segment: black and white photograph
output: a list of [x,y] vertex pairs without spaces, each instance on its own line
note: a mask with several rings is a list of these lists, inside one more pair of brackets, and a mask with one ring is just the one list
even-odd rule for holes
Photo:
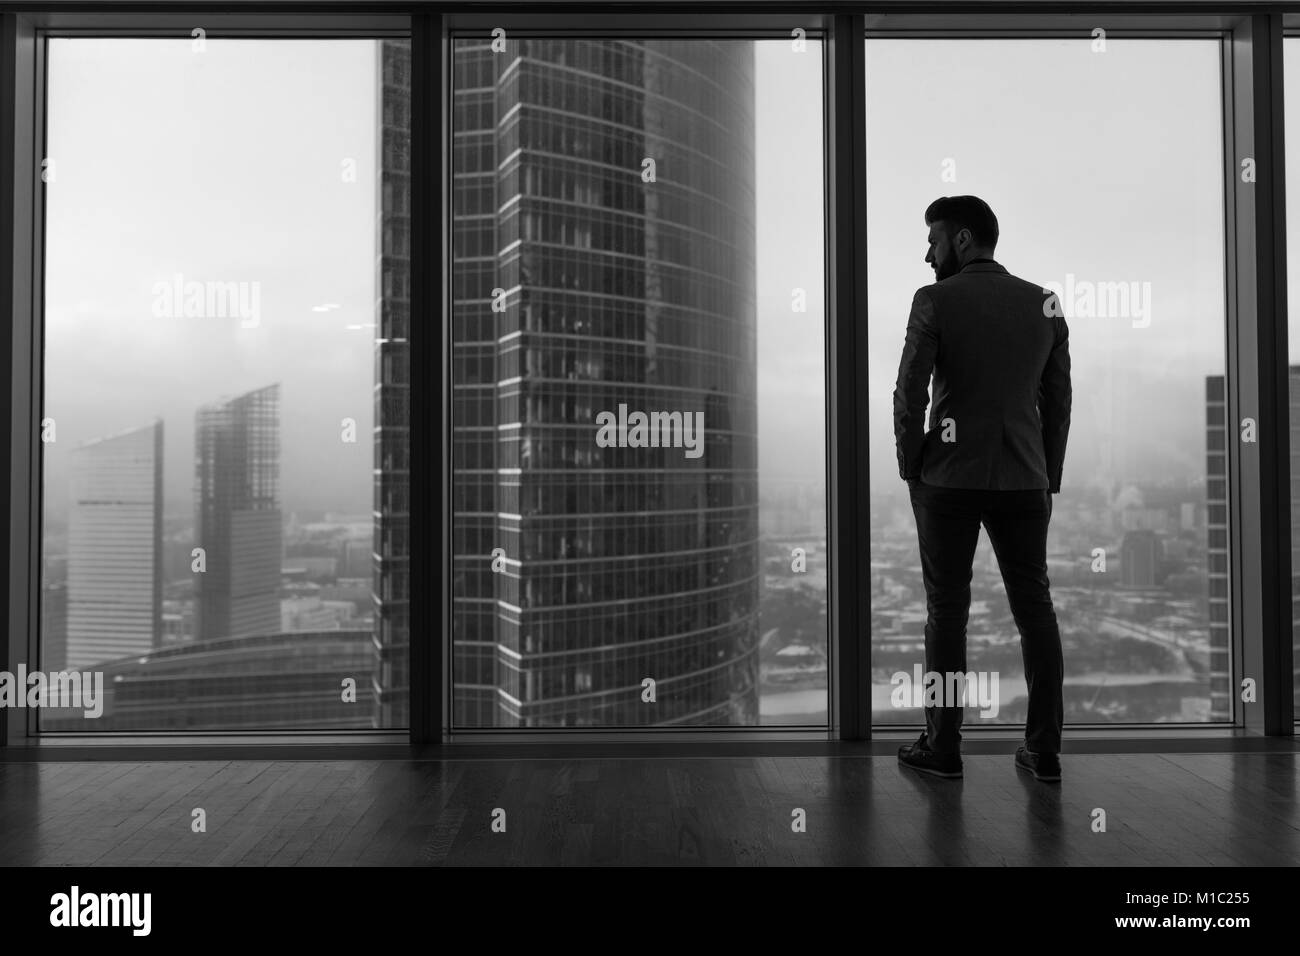
[[[326,914],[394,905],[384,928],[419,927],[435,887],[444,906],[545,872],[556,891],[593,870],[695,872],[799,870],[764,897],[807,896],[807,870],[865,869],[901,943],[937,920],[977,918],[997,905],[1026,940],[1203,938],[1228,948],[1287,924],[1283,870],[1300,862],[1300,322],[1287,309],[1300,294],[1300,1],[700,0],[3,1],[0,9],[0,298],[7,547],[0,549],[0,867],[16,880],[0,920],[42,939],[240,943],[256,920],[316,901],[288,940],[342,943]],[[247,890],[238,922],[199,930],[196,898]]]

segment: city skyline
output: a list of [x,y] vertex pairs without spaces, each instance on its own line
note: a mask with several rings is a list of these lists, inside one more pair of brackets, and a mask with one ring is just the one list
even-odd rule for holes
[[[588,87],[572,86],[574,66],[533,52],[500,60],[522,64],[514,72],[483,74],[486,108],[474,117],[504,146],[534,144],[485,179],[488,206],[461,199],[458,216],[477,217],[471,258],[498,258],[496,277],[507,290],[521,289],[531,312],[486,310],[491,286],[470,297],[485,312],[474,321],[493,324],[480,352],[455,367],[463,398],[481,390],[488,398],[457,406],[466,423],[505,429],[474,452],[478,468],[522,468],[516,480],[492,476],[491,519],[457,545],[457,560],[486,564],[496,547],[512,562],[528,561],[529,574],[485,578],[492,591],[479,594],[490,626],[473,669],[464,653],[459,658],[458,693],[464,698],[481,692],[486,708],[468,723],[501,709],[502,680],[561,682],[532,700],[595,696],[597,680],[567,664],[548,677],[512,662],[541,652],[528,650],[529,602],[542,601],[551,587],[562,605],[600,604],[593,592],[582,592],[584,574],[597,581],[596,563],[581,550],[600,538],[581,523],[572,531],[561,520],[590,521],[600,509],[576,503],[597,490],[610,495],[607,459],[554,439],[572,424],[575,410],[645,405],[652,391],[679,373],[712,404],[703,411],[711,424],[712,447],[738,459],[707,505],[694,502],[684,510],[705,521],[710,562],[732,541],[731,557],[716,569],[691,571],[712,587],[744,577],[748,564],[762,584],[761,610],[739,604],[724,615],[734,622],[756,613],[780,624],[761,629],[775,638],[763,657],[762,675],[782,674],[810,685],[784,693],[764,682],[759,697],[790,702],[760,715],[743,705],[743,722],[780,716],[823,721],[826,708],[824,204],[804,197],[823,196],[821,111],[805,108],[820,97],[820,44],[813,43],[803,60],[783,40],[753,42],[753,85],[742,99],[753,112],[753,132],[709,139],[712,150],[732,151],[726,160],[708,160],[727,172],[721,177],[700,156],[710,156],[697,147],[687,166],[709,171],[698,195],[717,196],[722,183],[741,190],[719,227],[724,231],[751,231],[753,245],[708,254],[697,228],[695,259],[719,264],[700,270],[709,304],[692,322],[674,316],[665,285],[685,244],[672,231],[700,209],[673,205],[673,176],[682,174],[665,162],[661,190],[643,190],[634,170],[641,152],[690,137],[665,135],[672,113],[655,112],[680,71],[678,65],[647,69],[634,107],[594,99],[575,112],[591,125],[550,122],[563,97],[587,96],[603,77],[588,78]],[[1180,202],[1171,197],[1212,195],[1209,186],[1221,180],[1220,135],[1212,106],[1218,93],[1206,72],[1212,47],[1194,40],[1159,46],[1168,74],[1193,78],[1172,92],[1161,89],[1165,150],[1192,150],[1199,157],[1123,209],[1122,223],[1159,219],[1162,228],[1193,239],[1175,251],[1151,250],[1149,238],[1121,235],[1104,245],[1088,224],[1050,243],[1040,242],[1042,196],[1097,161],[1095,148],[1057,157],[1059,168],[1032,174],[1000,164],[996,147],[973,133],[988,122],[956,104],[930,98],[943,70],[1028,70],[1056,64],[1046,88],[1075,82],[1089,69],[1085,55],[1053,41],[1001,41],[962,49],[958,57],[941,42],[868,41],[869,371],[873,473],[864,492],[873,508],[882,507],[880,526],[898,525],[883,501],[898,506],[905,492],[895,472],[891,430],[883,423],[912,290],[930,280],[922,259],[920,209],[937,194],[969,190],[989,196],[1006,230],[998,258],[1037,269],[1036,280],[1075,288],[1093,284],[1134,283],[1132,307],[1144,296],[1145,315],[1088,315],[1084,299],[1069,302],[1076,373],[1076,426],[1066,455],[1066,484],[1053,528],[1054,546],[1088,554],[1083,530],[1093,521],[1092,539],[1114,548],[1119,589],[1155,589],[1170,574],[1177,581],[1172,603],[1162,615],[1201,627],[1197,608],[1185,602],[1192,576],[1209,557],[1193,542],[1183,508],[1191,507],[1192,524],[1208,511],[1202,383],[1223,363],[1223,274],[1211,265],[1221,261],[1222,210],[1208,200]],[[310,187],[331,200],[294,224],[301,230],[326,219],[325,207],[349,228],[327,234],[352,235],[351,222],[361,222],[370,238],[365,254],[329,269],[331,282],[350,293],[309,295],[303,276],[322,276],[337,253],[331,241],[303,242],[291,262],[267,254],[279,272],[301,274],[287,286],[259,267],[223,272],[194,268],[195,259],[152,265],[114,308],[105,308],[84,293],[119,295],[123,282],[107,289],[51,280],[47,391],[50,416],[59,422],[59,441],[46,447],[47,531],[60,532],[58,490],[69,448],[91,421],[119,418],[141,406],[140,392],[179,420],[164,469],[164,518],[184,520],[172,489],[191,402],[198,420],[203,415],[193,394],[210,373],[192,371],[234,356],[232,382],[247,391],[272,378],[284,380],[283,471],[274,501],[258,518],[268,542],[272,522],[278,536],[298,511],[303,521],[328,511],[340,516],[375,514],[375,557],[370,594],[378,643],[371,678],[383,727],[403,721],[408,633],[405,335],[409,321],[409,260],[402,255],[409,234],[409,172],[403,168],[403,148],[389,142],[402,134],[410,101],[396,93],[400,58],[392,44],[372,44],[364,56],[349,48],[346,69],[361,80],[372,99],[356,110],[372,124],[358,131],[360,187],[349,192],[344,155],[344,176],[327,184],[318,143],[285,145],[280,170],[302,161],[316,171]],[[618,203],[644,201],[627,274],[649,292],[621,316],[607,302],[593,319],[573,318],[579,292],[601,282],[595,250],[618,251],[608,238],[626,212]],[[261,313],[254,322],[249,316],[180,314],[174,301],[159,307],[156,274],[188,276],[206,282],[258,283]],[[563,161],[580,154],[609,122],[610,110],[644,110],[628,155],[612,155],[620,177],[593,174],[565,178]],[[1142,84],[1141,43],[1121,46],[1102,88],[1072,103],[1076,124],[1102,123],[1101,103],[1127,83],[1136,102],[1155,97],[1155,86]],[[104,41],[53,47],[51,90],[72,89],[92,103],[90,80],[93,65],[105,66]],[[308,599],[281,589],[280,568],[292,560],[255,562],[264,607],[251,629],[270,633],[273,594],[293,603],[293,613],[274,607],[276,625],[316,613]],[[109,191],[77,162],[60,164],[60,187],[51,192],[51,221],[69,223],[70,203],[88,195],[90,210],[101,208]],[[605,354],[595,323],[618,320],[646,344]],[[549,481],[538,466],[581,463],[593,475],[605,471],[604,486]],[[1186,648],[1165,646],[1153,631],[1133,639],[1149,643],[1152,664],[1186,671]],[[202,249],[197,232],[218,232],[206,218],[219,214],[208,208],[192,224],[174,223],[176,248]],[[131,49],[160,51],[180,73],[183,85],[204,86],[193,62],[168,43]],[[667,514],[641,529],[647,552],[682,533],[684,541],[697,531],[669,528]],[[1033,123],[1005,123],[1003,152],[1023,152],[1036,140]],[[621,583],[608,592],[623,600],[637,589],[655,590],[654,576],[665,572],[649,565],[637,566],[629,591]],[[524,90],[522,118],[503,122],[493,114],[506,94],[518,96],[525,75],[537,89]],[[84,240],[51,242],[51,274],[70,269],[69,258]],[[57,111],[51,137],[75,159],[80,149],[61,137],[79,110]],[[909,97],[926,103],[945,139],[925,124],[910,126]],[[1139,134],[1142,112],[1105,118],[1114,135]],[[206,361],[172,368],[147,358],[168,348]],[[312,61],[349,44],[305,44],[297,65],[310,70]],[[799,548],[814,573],[795,579],[781,550]],[[665,480],[645,481],[647,512],[662,507]],[[115,396],[110,404],[67,382],[99,380]],[[124,367],[89,362],[113,337]],[[1101,180],[1140,175],[1107,154]],[[754,335],[722,335],[722,317],[741,315]],[[461,294],[452,323],[459,342],[471,327]],[[256,67],[257,43],[222,43],[223,56],[243,52]],[[1115,606],[1095,609],[1098,616],[1133,608],[1131,595],[1108,598]],[[547,624],[563,640],[589,640],[569,625]],[[299,563],[339,566],[339,561],[307,550]],[[673,56],[691,58],[708,47],[682,41]],[[1126,526],[1147,521],[1169,526],[1179,541],[1169,544],[1164,530]],[[248,96],[255,69],[234,86],[235,101]],[[263,186],[251,188],[249,203],[275,205]],[[899,525],[896,539],[879,544],[902,548],[915,533]],[[674,668],[698,649],[686,645],[665,660]],[[621,541],[604,555],[633,567]],[[580,201],[588,210],[581,216],[565,217],[563,202]],[[666,392],[648,401],[658,407],[685,407]],[[306,95],[307,114],[323,119],[324,103]],[[357,292],[368,290],[369,316],[356,314]],[[631,622],[638,641],[655,638],[639,618]],[[508,692],[520,719],[529,694]],[[1150,358],[1172,344],[1174,357],[1166,366]],[[906,96],[896,91],[898,77],[914,79]],[[300,306],[285,310],[284,293],[294,290]],[[220,637],[232,627],[206,632],[199,613],[198,633]],[[753,525],[754,551],[738,530]],[[339,441],[340,425],[363,438]],[[499,627],[519,628],[519,647]],[[311,189],[293,197],[313,209]],[[944,180],[945,161],[953,159],[957,174]],[[128,377],[140,380],[119,391],[112,383]],[[186,598],[171,597],[170,621]],[[529,382],[582,382],[580,385],[532,386]],[[680,491],[689,494],[690,472],[683,472]],[[520,587],[519,594],[496,591],[498,584]],[[683,358],[692,347],[701,350],[697,360]],[[583,336],[580,349],[564,337]],[[1183,496],[1168,504],[1166,490]],[[458,133],[478,128],[461,121]],[[1058,551],[1055,560],[1066,562],[1070,553]]]
[[[351,401],[342,409],[339,389],[328,388],[309,379],[301,379],[303,363],[284,360],[276,327],[314,329],[326,322],[337,331],[374,322],[373,307],[359,311],[358,303],[376,301],[373,293],[359,289],[347,296],[298,292],[299,304],[292,311],[302,319],[279,312],[279,300],[268,282],[263,284],[263,329],[239,329],[237,323],[177,319],[167,324],[154,319],[151,327],[140,325],[149,313],[152,283],[178,273],[199,278],[256,279],[262,268],[215,269],[182,263],[177,269],[151,267],[137,294],[106,299],[105,294],[124,289],[121,280],[99,282],[93,299],[81,292],[86,280],[55,282],[62,259],[55,248],[51,254],[52,281],[49,307],[51,356],[67,355],[67,360],[51,361],[47,376],[47,394],[58,397],[46,411],[60,423],[60,442],[74,442],[117,430],[130,421],[150,418],[161,411],[157,396],[161,392],[172,393],[167,406],[199,404],[169,382],[148,385],[140,397],[141,386],[127,381],[115,381],[112,409],[103,408],[90,394],[79,399],[77,389],[59,386],[60,376],[75,371],[64,363],[79,354],[90,356],[96,353],[83,342],[80,352],[60,351],[60,343],[68,333],[96,335],[95,326],[79,316],[81,312],[98,309],[100,316],[129,315],[131,309],[141,318],[132,322],[113,321],[113,337],[129,334],[124,344],[129,355],[142,345],[146,354],[186,354],[192,351],[179,336],[202,335],[202,342],[225,349],[224,339],[246,356],[240,363],[255,362],[276,377],[284,378],[286,418],[309,423],[309,429],[295,428],[285,435],[293,450],[293,469],[285,475],[283,491],[286,509],[317,512],[345,510],[370,482],[368,463],[360,454],[352,459],[356,467],[339,470],[337,452],[326,440],[344,417],[353,417],[364,435],[373,424],[373,411],[369,402]],[[950,151],[965,162],[963,151],[952,147],[962,139],[962,130],[978,126],[978,117],[953,116],[947,143],[919,143],[910,156],[926,156],[924,160],[903,155],[868,180],[873,189],[870,258],[877,281],[872,282],[868,314],[872,324],[872,430],[874,435],[888,435],[888,421],[877,408],[881,396],[891,389],[901,342],[906,306],[915,288],[932,280],[922,262],[924,230],[919,218],[926,201],[940,194],[968,189],[989,194],[1002,219],[1005,233],[998,254],[1012,271],[1041,282],[1063,282],[1070,273],[1105,280],[1146,279],[1152,282],[1156,323],[1181,307],[1178,296],[1193,301],[1222,303],[1221,269],[1188,268],[1186,273],[1207,278],[1217,290],[1205,295],[1200,288],[1165,279],[1156,271],[1133,272],[1125,267],[1109,266],[1094,255],[1059,259],[1059,266],[1032,250],[1033,236],[1046,226],[1020,212],[1024,202],[1003,178],[1011,172],[990,168],[977,156],[980,180],[986,181],[986,189],[968,181],[967,165],[958,165],[958,182],[946,185],[940,178],[940,163]],[[820,340],[824,313],[820,279],[823,254],[820,244],[803,251],[804,260],[781,267],[791,275],[797,276],[808,294],[807,315],[817,319],[813,326],[791,321],[789,288],[800,282],[763,283],[762,276],[772,274],[773,250],[763,246],[762,237],[790,228],[810,234],[806,209],[784,198],[779,205],[759,206],[760,244],[756,251],[760,277],[758,295],[760,379],[759,399],[760,445],[760,477],[787,478],[788,463],[801,462],[792,477],[815,483],[824,481],[824,473],[806,469],[807,462],[824,462],[825,444],[819,430],[804,427],[810,414],[822,415],[821,368],[821,350],[798,346],[799,339],[813,329]],[[1132,329],[1126,333],[1122,322],[1094,319],[1072,323],[1072,342],[1080,386],[1087,386],[1090,349],[1100,346],[1109,364],[1105,388],[1088,390],[1087,403],[1105,400],[1107,407],[1081,404],[1067,464],[1072,479],[1084,485],[1102,478],[1099,433],[1088,422],[1095,415],[1115,416],[1118,409],[1145,405],[1132,389],[1133,375],[1124,369],[1155,367],[1134,350],[1152,330]],[[72,193],[65,208],[56,192],[51,194],[52,227],[72,211],[71,201],[84,210],[100,207],[112,192],[96,188],[102,177],[114,176],[119,189],[130,189],[133,182],[146,189],[146,181],[114,167],[112,157],[94,179],[75,175],[79,141],[93,137],[95,126],[85,127],[75,85],[66,95],[69,104],[52,118],[52,147],[63,146],[59,138],[65,128],[78,138],[59,150],[66,157],[59,171],[62,194]],[[52,94],[58,96],[62,85],[91,82],[90,64],[114,67],[94,74],[114,82],[113,74],[126,68],[119,44],[143,44],[150,56],[162,55],[171,61],[188,63],[188,44],[182,41],[55,41],[56,56],[52,58]],[[791,69],[786,45],[778,40],[756,43],[756,87],[770,97],[778,97],[777,86],[806,95],[820,71],[816,64]],[[1086,57],[1066,41],[998,41],[978,45],[982,49],[966,54],[972,69],[989,69],[1008,55],[1016,55],[1026,68],[1053,56]],[[933,58],[944,59],[941,41],[868,41],[872,68],[887,75],[906,69],[921,75]],[[813,137],[820,144],[821,124],[815,110],[786,110],[784,98],[761,102],[757,113],[759,137],[790,136],[801,142]],[[185,449],[190,426],[179,420],[165,467],[165,500],[174,501],[188,480]],[[1193,446],[1198,437],[1183,423],[1176,420],[1151,430],[1165,436],[1162,444],[1152,447],[1152,454],[1173,455],[1157,461],[1185,463],[1186,452],[1177,449]],[[377,215],[377,198],[361,187],[348,192],[343,183],[336,195],[329,193],[331,208],[346,200],[349,220],[359,224]],[[872,110],[872,123],[880,128],[879,139],[893,143],[892,124],[906,122],[905,103],[895,94]],[[336,382],[358,378],[372,361],[364,346],[355,350],[346,364],[339,365],[340,352],[333,357],[330,374]],[[59,443],[46,448],[52,512],[59,513],[60,471],[67,469]],[[347,109],[353,145],[365,130],[353,116],[375,118],[376,104],[363,105],[354,93],[341,101],[344,106],[356,102],[357,110]],[[781,157],[786,151],[764,148],[756,149],[761,177],[764,165],[773,165],[772,178],[788,174],[790,161]],[[301,145],[287,149],[286,163],[297,162],[305,168],[317,167],[317,179],[321,178],[319,148],[306,155]],[[89,57],[90,63],[61,71],[57,51],[61,43],[77,43],[77,59]],[[878,450],[873,456],[873,487],[892,487],[887,459]],[[1124,469],[1121,454],[1111,459],[1121,479],[1155,471],[1148,457]],[[236,85],[231,103],[213,102],[215,122],[233,112],[245,87]],[[256,41],[225,41],[212,47],[229,58],[240,54],[241,45]],[[772,129],[763,119],[765,105],[769,116],[779,116],[782,124],[803,124],[792,132]],[[305,43],[294,54],[304,56],[303,65],[320,61],[325,52],[310,53],[307,48],[330,45]],[[1179,110],[1186,112],[1195,101],[1199,88],[1177,93]],[[1174,395],[1192,396],[1195,386],[1173,381],[1158,386],[1174,388]],[[1121,83],[1124,77],[1139,76],[1136,66],[1124,66],[1120,76],[1107,79],[1107,84]],[[350,475],[348,490],[329,490],[340,474]],[[1181,60],[1188,56],[1177,49],[1193,41],[1164,41]],[[351,153],[361,162],[376,151],[358,148],[338,152]],[[369,342],[364,328],[350,331],[359,347]],[[1142,197],[1135,197],[1136,206],[1125,214],[1135,219],[1142,215]],[[1203,162],[1217,162],[1217,153],[1187,147],[1188,152],[1211,157]],[[1121,46],[1106,55],[1140,57],[1140,48],[1127,55]],[[159,165],[167,175],[176,175],[173,165],[161,157]],[[331,270],[336,277],[346,277],[358,270],[343,268]],[[355,235],[357,229],[330,229],[330,235]],[[808,195],[819,194],[818,177],[807,185]],[[263,194],[265,187],[249,182],[252,197]],[[881,223],[897,222],[897,228],[881,232]],[[316,313],[309,310],[331,305],[340,307]],[[332,404],[339,415],[325,415],[325,408]],[[812,43],[809,53],[816,58],[820,44]],[[1207,375],[1220,370],[1212,367],[1200,369]],[[1180,334],[1178,341],[1184,348],[1189,339]],[[1110,121],[1129,123],[1127,115]],[[246,379],[248,389],[256,386],[256,380]],[[1194,235],[1202,228],[1192,223],[1190,228]],[[1169,192],[1179,191],[1176,183],[1168,185]],[[367,132],[372,142],[376,137],[373,128]],[[1049,97],[1051,92],[1040,92],[1034,96]],[[1160,407],[1145,410],[1160,415]],[[348,297],[353,305],[338,303]],[[156,187],[148,180],[150,195]],[[309,432],[320,430],[310,441]],[[776,74],[784,62],[785,73]],[[1028,49],[1037,45],[1043,53]],[[154,364],[155,370],[170,367]]]

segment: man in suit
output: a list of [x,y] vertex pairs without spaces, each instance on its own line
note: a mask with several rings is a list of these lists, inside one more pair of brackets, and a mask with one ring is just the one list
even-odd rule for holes
[[[1014,276],[992,258],[999,233],[996,217],[986,203],[972,195],[939,198],[925,210],[929,245],[925,260],[934,270],[936,282],[918,290],[913,299],[894,396],[895,441],[901,477],[907,481],[918,533],[926,597],[925,666],[927,674],[966,674],[966,637],[973,559],[982,523],[994,549],[1020,638],[1029,698],[1025,742],[1016,752],[1015,765],[1042,781],[1059,781],[1063,707],[1063,662],[1061,641],[1047,578],[1046,541],[1053,494],[1059,493],[1072,403],[1068,330],[1058,299],[1049,291]],[[925,709],[926,729],[917,742],[899,749],[900,764],[939,777],[961,777],[962,702],[941,696]],[[928,427],[923,422],[933,373],[933,398]],[[962,687],[959,679],[942,681],[938,689]]]

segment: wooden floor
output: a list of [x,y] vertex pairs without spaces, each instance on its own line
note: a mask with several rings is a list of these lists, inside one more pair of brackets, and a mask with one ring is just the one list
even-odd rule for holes
[[[1299,754],[1261,753],[1079,754],[1063,758],[1065,783],[1046,786],[1017,771],[1006,754],[966,756],[963,781],[919,777],[885,756],[656,757],[631,759],[237,760],[129,762],[0,762],[0,863],[8,865],[516,865],[564,864],[857,865],[1300,865]],[[206,833],[192,832],[192,810],[206,813]],[[806,812],[806,832],[791,831],[796,808]],[[505,833],[492,831],[493,810],[504,810]],[[1093,832],[1095,809],[1105,810],[1106,832]]]

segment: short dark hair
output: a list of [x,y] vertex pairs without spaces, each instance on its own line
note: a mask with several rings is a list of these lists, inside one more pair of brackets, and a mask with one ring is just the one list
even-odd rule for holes
[[941,197],[930,204],[925,211],[925,221],[928,226],[939,220],[947,223],[951,234],[955,234],[964,228],[969,229],[975,242],[979,247],[991,249],[995,247],[999,237],[998,221],[988,204],[976,196]]

